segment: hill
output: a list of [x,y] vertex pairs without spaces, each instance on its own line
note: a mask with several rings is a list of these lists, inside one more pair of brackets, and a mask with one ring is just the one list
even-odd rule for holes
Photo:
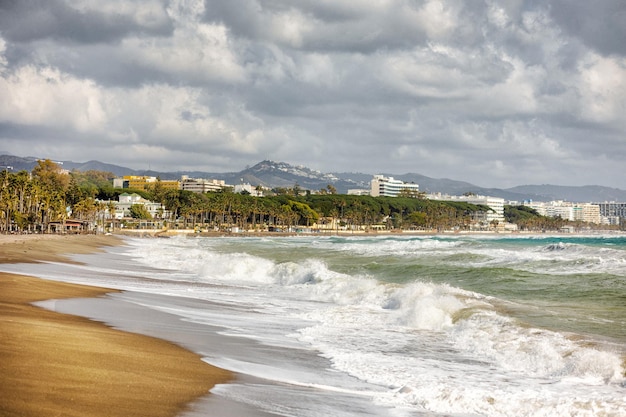
[[277,162],[266,160],[255,165],[240,172],[232,174],[224,179],[232,184],[235,184],[242,180],[254,185],[263,185],[271,188],[278,187],[292,187],[296,184],[304,189],[315,190],[326,188],[328,184],[332,184],[340,193],[346,193],[348,189],[358,187],[357,183],[350,179],[342,179],[331,173],[324,173],[301,166],[295,166],[282,162]]
[[[162,172],[137,170],[93,160],[82,163],[68,161],[60,161],[65,169],[82,171],[93,170],[110,172],[117,176],[132,175],[140,175],[157,176],[163,179],[178,179],[183,175],[198,178],[220,179],[231,185],[243,182],[272,188],[281,187],[292,187],[296,184],[303,189],[308,189],[313,191],[325,188],[331,183],[339,193],[346,193],[350,189],[368,189],[372,174],[364,173],[324,173],[301,166],[294,166],[287,163],[266,160],[238,172],[216,173],[195,171]],[[406,182],[413,182],[420,185],[420,189],[426,192],[459,195],[469,192],[519,201],[528,200],[542,201],[561,200],[580,202],[626,201],[626,191],[619,189],[593,185],[580,186],[534,185],[523,185],[505,189],[479,187],[467,182],[444,178],[437,179],[415,173],[399,174],[383,173]],[[21,157],[10,155],[0,155],[0,170],[10,166],[13,171],[32,170],[39,158],[33,157]]]

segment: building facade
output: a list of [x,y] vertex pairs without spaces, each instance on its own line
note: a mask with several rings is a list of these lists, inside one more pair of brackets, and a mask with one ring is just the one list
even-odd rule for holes
[[438,194],[428,194],[427,198],[431,200],[450,201],[459,201],[466,202],[471,204],[488,206],[491,210],[484,213],[484,221],[488,223],[494,222],[505,223],[504,210],[505,201],[503,198],[478,195],[473,195],[451,196],[451,195],[436,193]]
[[599,224],[603,223],[602,219],[601,208],[599,204],[585,203],[575,203],[563,201],[553,201],[549,202],[526,202],[523,204],[536,210],[541,215],[549,217],[559,217],[565,220],[572,221],[577,221],[589,223]]
[[133,205],[143,205],[153,218],[166,218],[170,215],[162,204],[147,200],[135,193],[132,194],[124,193],[118,196],[118,201],[114,202],[115,206],[115,212],[113,216],[116,220],[122,220],[120,219],[131,217],[131,213],[130,210]]
[[414,183],[406,183],[400,180],[397,180],[392,177],[385,177],[382,175],[375,175],[371,181],[370,195],[376,197],[381,196],[396,197],[406,192],[409,195],[415,194],[416,196],[419,192],[419,185]]
[[239,184],[235,185],[233,190],[234,192],[239,194],[244,193],[248,194],[254,197],[263,197],[263,188],[261,187],[255,187],[248,183],[241,183],[243,184]]
[[626,202],[605,202],[603,203],[598,203],[598,205],[601,217],[604,224],[615,225],[621,225],[626,226]]
[[609,217],[613,217],[626,218],[626,202],[606,202],[602,203],[597,203],[599,208],[601,216]]
[[225,181],[221,180],[211,179],[199,179],[191,178],[187,176],[181,176],[181,189],[197,193],[216,192],[222,191],[226,186]]
[[156,177],[146,176],[125,176],[121,178],[114,178],[113,183],[114,188],[118,188],[143,190],[159,182],[161,186],[165,189],[180,189],[180,182],[176,180],[161,180]]

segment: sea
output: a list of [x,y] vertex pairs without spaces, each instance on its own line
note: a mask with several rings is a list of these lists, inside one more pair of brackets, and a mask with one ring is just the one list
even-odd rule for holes
[[426,236],[406,235],[350,235],[344,236],[127,238],[123,246],[107,248],[106,253],[74,256],[81,264],[0,265],[1,270],[123,290],[97,299],[51,300],[39,304],[48,309],[86,316],[121,329],[168,339],[200,354],[205,362],[234,372],[234,380],[214,387],[209,395],[190,405],[183,417],[284,416],[311,417],[344,416],[557,417],[626,416],[626,235],[455,235]]

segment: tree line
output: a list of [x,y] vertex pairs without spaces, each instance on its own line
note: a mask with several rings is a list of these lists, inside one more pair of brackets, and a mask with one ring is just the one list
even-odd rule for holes
[[457,226],[468,228],[478,212],[483,212],[489,208],[464,203],[452,202],[441,202],[404,198],[357,196],[333,194],[290,193],[280,192],[271,196],[259,197],[229,192],[214,192],[201,194],[180,190],[164,190],[163,193],[153,192],[154,201],[161,202],[170,213],[170,218],[183,223],[182,227],[193,227],[197,225],[233,225],[243,229],[257,229],[263,227],[289,228],[308,227],[315,225],[327,228],[332,227],[351,230],[381,228],[388,229],[401,229],[416,228],[441,230]]
[[62,171],[59,165],[49,160],[39,160],[31,173],[25,170],[13,173],[6,169],[0,172],[0,232],[49,232],[51,224],[68,219],[70,212],[76,220],[93,221],[98,213],[102,213],[106,210],[114,210],[114,204],[106,204],[97,200],[97,195],[107,186],[109,174],[96,171],[87,173],[73,172],[68,174]]
[[[195,193],[184,190],[166,189],[158,180],[145,190],[114,189],[112,185],[113,174],[99,171],[63,172],[58,165],[49,160],[39,160],[32,172],[22,171],[15,173],[5,170],[0,173],[0,232],[49,232],[51,223],[62,222],[70,218],[91,222],[108,219],[121,192],[136,192],[144,198],[161,204],[165,209],[157,215],[158,220],[172,227],[200,227],[213,228],[238,227],[243,230],[288,229],[318,225],[353,230],[384,229],[467,230],[492,210],[487,206],[455,201],[437,201],[425,199],[422,195],[402,195],[398,197],[375,197],[337,194],[332,184],[315,193],[302,190],[297,184],[292,188],[276,188],[269,196],[255,197],[247,193],[235,193],[227,189],[221,192]],[[539,216],[534,210],[522,206],[505,208],[506,219],[527,230],[557,230],[564,225],[562,220]],[[131,217],[148,220],[152,217],[141,205],[131,207]]]

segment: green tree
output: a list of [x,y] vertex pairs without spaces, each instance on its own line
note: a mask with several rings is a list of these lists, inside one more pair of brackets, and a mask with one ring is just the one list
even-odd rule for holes
[[46,190],[56,192],[65,192],[69,186],[70,182],[70,176],[64,173],[59,165],[48,159],[44,160],[39,160],[34,168],[33,167],[32,174],[33,178]]
[[152,218],[151,214],[148,211],[144,205],[140,204],[133,204],[130,208],[130,216],[135,219],[147,220],[151,220]]
[[66,205],[66,192],[70,183],[70,178],[68,174],[64,173],[58,164],[47,159],[38,161],[32,172],[33,180],[40,189],[42,199],[40,207],[41,220],[43,230],[47,230],[51,221],[63,221],[67,218]]
[[423,212],[418,211],[414,211],[407,216],[407,222],[411,225],[415,227],[422,228],[426,227],[428,223],[428,216]]
[[150,192],[151,196],[150,200],[157,202],[161,204],[165,205],[167,193],[167,189],[163,185],[159,176],[155,183],[148,186],[148,191]]

